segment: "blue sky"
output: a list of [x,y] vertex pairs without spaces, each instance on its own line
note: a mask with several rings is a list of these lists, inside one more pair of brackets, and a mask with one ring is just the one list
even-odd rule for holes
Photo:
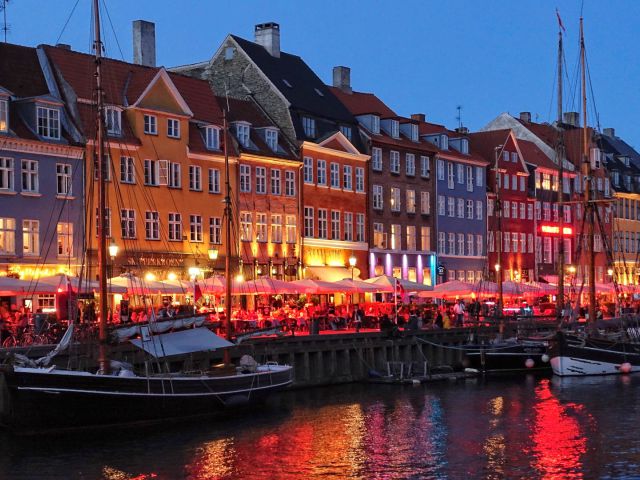
[[[640,109],[640,60],[640,31],[636,24],[640,16],[640,0],[588,0],[582,1],[512,0],[422,0],[391,1],[327,0],[314,1],[274,0],[106,0],[115,34],[105,17],[105,40],[109,57],[131,60],[131,22],[137,18],[156,22],[158,65],[172,66],[209,59],[228,32],[252,40],[254,24],[270,21],[280,22],[282,50],[302,56],[323,80],[330,82],[332,66],[345,65],[352,68],[352,85],[355,90],[374,92],[400,114],[425,113],[429,121],[457,127],[457,106],[462,105],[462,123],[472,130],[480,128],[502,112],[530,111],[537,121],[552,121],[556,115],[554,82],[556,65],[557,27],[555,8],[559,9],[567,30],[565,40],[567,74],[565,110],[580,110],[579,92],[575,91],[578,55],[578,20],[583,7],[587,50],[594,96],[601,127],[615,127],[617,134],[640,149],[640,124],[636,116]],[[34,46],[41,43],[55,44],[77,0],[10,0],[8,7],[9,42]],[[90,0],[78,0],[77,6],[59,41],[81,51],[90,52]],[[593,105],[587,109],[593,124]]]

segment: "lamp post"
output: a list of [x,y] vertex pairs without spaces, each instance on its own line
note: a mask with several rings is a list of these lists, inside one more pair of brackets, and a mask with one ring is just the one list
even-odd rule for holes
[[349,258],[349,263],[351,271],[351,276],[352,282],[354,279],[354,269],[356,265],[357,261],[356,257],[353,255],[352,254]]
[[113,241],[112,241],[110,245],[108,247],[109,254],[111,261],[111,277],[113,277],[113,268],[115,261],[115,257],[117,256],[119,248],[117,244]]
[[501,267],[500,263],[496,263],[494,267],[496,272],[497,281],[498,287],[498,303],[496,311],[497,315],[501,317],[502,316],[503,300],[503,291]]

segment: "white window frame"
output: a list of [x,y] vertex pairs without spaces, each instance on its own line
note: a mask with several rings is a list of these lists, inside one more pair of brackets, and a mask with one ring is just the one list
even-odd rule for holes
[[209,168],[208,171],[208,192],[212,194],[219,194],[221,191],[221,184],[220,182],[221,178],[219,169]]
[[220,150],[220,128],[213,126],[206,126],[205,129],[205,144],[207,149],[212,150]]
[[36,110],[37,126],[38,135],[44,138],[56,140],[60,140],[60,126],[61,128],[60,119],[60,111],[58,108],[54,108],[38,106]]
[[129,156],[120,156],[120,182],[128,184],[135,184],[135,166],[133,158]]
[[430,158],[427,156],[420,156],[421,168],[421,177],[424,178],[430,178]]
[[157,135],[157,116],[149,114],[144,114],[144,133],[150,135]]
[[15,218],[4,217],[0,217],[0,255],[15,255],[16,222]]
[[160,229],[159,212],[155,211],[145,211],[145,240],[160,240]]
[[5,192],[11,192],[15,191],[15,172],[14,167],[15,163],[13,158],[5,157],[0,157],[0,191]]
[[136,239],[136,214],[135,210],[123,208],[120,212],[121,222],[121,237],[124,239]]
[[365,169],[362,167],[356,167],[355,170],[355,189],[356,193],[364,193],[365,191]]
[[405,171],[406,175],[411,176],[415,176],[415,154],[411,153],[406,153],[405,156]]
[[170,138],[179,139],[181,135],[180,132],[180,123],[179,119],[173,118],[167,118],[167,136]]
[[105,106],[105,125],[108,135],[118,136],[122,134],[121,123],[121,109],[111,106]]
[[252,188],[251,175],[251,166],[242,164],[240,166],[240,192],[246,193],[251,192]]
[[330,165],[330,187],[333,189],[341,189],[340,180],[340,167],[339,163],[331,162]]
[[21,191],[29,193],[39,193],[39,163],[37,160],[23,159],[21,162]]
[[68,164],[56,163],[56,194],[59,196],[72,196],[72,165]]
[[395,174],[399,174],[400,172],[400,155],[398,151],[391,150],[390,153],[390,172]]
[[343,165],[343,189],[347,191],[352,191],[353,189],[353,169],[351,165]]
[[296,176],[296,171],[286,170],[285,173],[285,196],[290,197],[296,197],[296,184],[295,180]]
[[189,165],[189,190],[194,191],[202,191],[202,170],[201,166],[195,165]]
[[189,238],[190,242],[195,243],[203,243],[203,223],[202,216],[197,214],[190,214],[190,233]]
[[377,147],[373,147],[372,150],[372,155],[371,160],[372,170],[377,171],[382,171],[382,152],[381,148]]
[[40,253],[40,224],[39,220],[31,219],[23,219],[22,224],[23,255],[24,256],[38,256]]
[[282,188],[281,179],[282,177],[281,170],[272,168],[270,172],[271,195],[282,195]]
[[182,241],[182,218],[181,213],[173,212],[168,212],[168,241]]
[[303,179],[305,184],[314,184],[314,173],[313,158],[305,156],[303,160]]

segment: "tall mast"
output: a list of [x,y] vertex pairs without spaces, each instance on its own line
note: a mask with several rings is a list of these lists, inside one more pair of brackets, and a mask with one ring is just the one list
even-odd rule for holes
[[[228,152],[228,133],[227,116],[228,104],[223,110],[223,132],[224,150],[225,172],[225,196],[224,200],[225,208],[224,218],[226,219],[225,232],[226,253],[225,256],[225,280],[226,284],[225,295],[225,327],[227,340],[232,341],[232,326],[231,315],[232,311],[231,304],[231,295],[232,285],[230,260],[231,254],[231,212],[232,214],[231,201],[230,172]],[[231,361],[229,349],[224,349],[224,363],[228,365]]]
[[495,237],[496,241],[497,259],[497,263],[495,266],[498,288],[498,304],[496,310],[496,317],[502,317],[503,307],[503,294],[502,265],[501,261],[503,236],[502,225],[502,204],[500,198],[499,177],[500,179],[499,166],[499,162],[500,152],[503,148],[503,144],[495,147],[495,189],[496,203],[497,229]]
[[98,263],[100,306],[99,341],[99,363],[100,371],[104,374],[109,374],[110,366],[107,356],[107,319],[108,313],[107,280],[107,258],[105,222],[106,214],[106,187],[105,183],[107,171],[107,167],[104,152],[104,116],[103,93],[101,75],[101,68],[102,46],[100,28],[99,5],[98,0],[93,0],[94,20],[94,30],[95,34],[94,41],[96,87],[95,91],[97,108],[95,153],[97,157],[98,179],[98,206],[99,212],[97,225],[98,241]]
[[580,48],[581,70],[582,96],[583,122],[583,143],[582,147],[583,159],[583,175],[586,179],[584,191],[585,211],[585,215],[587,215],[588,237],[587,237],[589,289],[589,305],[588,310],[589,322],[591,329],[595,328],[596,308],[595,302],[596,298],[595,281],[595,263],[594,240],[594,225],[595,217],[594,212],[595,204],[592,197],[592,170],[589,155],[589,148],[587,124],[587,114],[585,54],[585,48],[583,26],[583,19],[581,16],[580,21]]
[[[559,25],[558,64],[558,104],[557,106],[558,110],[557,125],[558,131],[556,149],[556,158],[558,165],[558,182],[557,203],[561,221],[560,224],[564,224],[564,170],[563,161],[564,155],[563,134],[561,125],[563,120],[563,111],[562,64],[563,40],[561,27]],[[564,287],[565,271],[564,230],[560,227],[560,236],[557,261],[558,283],[558,293],[556,310],[558,317],[561,317],[565,302]]]

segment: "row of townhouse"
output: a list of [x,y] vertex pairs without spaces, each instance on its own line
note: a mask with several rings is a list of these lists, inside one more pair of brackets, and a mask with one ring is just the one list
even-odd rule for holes
[[[581,279],[586,273],[585,218],[580,200],[583,193],[581,134],[577,114],[569,114],[561,125],[532,122],[529,114],[501,114],[479,132],[471,133],[463,126],[454,130],[427,121],[425,114],[399,115],[374,94],[352,90],[349,67],[334,67],[332,85],[326,85],[300,57],[280,50],[280,26],[274,23],[256,25],[254,41],[229,34],[208,61],[167,69],[155,66],[155,31],[149,23],[137,20],[133,63],[104,58],[103,64],[109,168],[107,229],[110,243],[120,249],[111,262],[111,274],[133,271],[185,277],[192,266],[209,272],[220,271],[228,254],[234,270],[248,277],[340,279],[351,275],[362,278],[384,274],[432,285],[452,279],[474,281],[499,275],[511,280],[557,280],[557,259],[562,241],[568,273]],[[1,44],[0,79],[0,258],[2,272],[29,277],[35,273],[78,272],[84,252],[96,259],[96,216],[87,206],[96,204],[95,101],[91,80],[95,59],[64,46],[32,48]],[[610,129],[599,135],[589,129],[589,157],[594,168],[600,222],[594,247],[597,254],[596,281],[637,282],[637,258],[640,254],[640,156]],[[224,197],[228,180],[232,191],[232,245],[225,245]],[[560,182],[556,147],[562,138],[564,177]],[[565,204],[561,212],[556,204],[561,190]],[[225,149],[229,158],[229,179],[225,171]],[[498,249],[502,264],[496,269]],[[224,116],[230,128],[225,136]]]

